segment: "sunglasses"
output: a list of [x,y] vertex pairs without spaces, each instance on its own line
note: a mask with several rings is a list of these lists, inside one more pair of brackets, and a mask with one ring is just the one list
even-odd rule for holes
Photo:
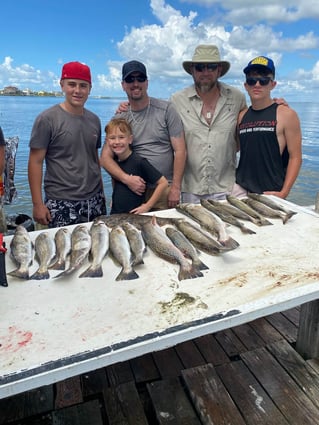
[[130,84],[136,81],[141,83],[146,81],[147,79],[147,77],[142,75],[136,76],[132,76],[131,75],[127,76],[124,80],[126,83]]
[[251,86],[255,86],[257,83],[258,81],[261,86],[265,86],[269,84],[270,81],[273,81],[271,77],[247,77],[246,80],[247,85]]
[[193,65],[194,69],[198,72],[203,72],[206,68],[209,71],[214,71],[218,68],[218,64],[210,63],[206,64],[202,63],[197,63]]

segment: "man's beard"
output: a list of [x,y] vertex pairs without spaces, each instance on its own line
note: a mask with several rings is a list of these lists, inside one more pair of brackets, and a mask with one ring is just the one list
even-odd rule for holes
[[200,81],[196,81],[195,83],[195,87],[197,88],[200,93],[204,94],[210,91],[217,85],[217,81],[215,81],[208,83],[204,83]]

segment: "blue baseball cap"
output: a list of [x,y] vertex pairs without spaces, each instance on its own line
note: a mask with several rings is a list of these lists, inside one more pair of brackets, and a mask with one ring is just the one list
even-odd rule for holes
[[263,56],[258,56],[250,61],[243,71],[247,75],[250,71],[267,68],[275,77],[275,68],[273,60],[267,57]]

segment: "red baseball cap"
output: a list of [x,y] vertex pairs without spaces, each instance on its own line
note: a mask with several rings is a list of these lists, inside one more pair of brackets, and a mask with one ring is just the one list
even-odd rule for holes
[[90,83],[91,86],[91,75],[90,68],[86,65],[83,64],[79,62],[70,62],[65,64],[64,64],[62,69],[61,80],[66,79],[77,79],[86,81]]

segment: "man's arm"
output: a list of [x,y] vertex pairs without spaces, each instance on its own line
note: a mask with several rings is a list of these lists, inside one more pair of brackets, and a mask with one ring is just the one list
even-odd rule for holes
[[43,225],[47,225],[51,219],[49,211],[43,202],[42,193],[43,162],[46,154],[46,149],[32,149],[31,147],[30,151],[28,165],[28,177],[31,194],[32,198],[33,208],[33,217],[35,221]]
[[285,178],[283,186],[280,192],[266,192],[264,193],[274,195],[284,199],[287,197],[299,173],[302,163],[302,137],[300,123],[297,113],[293,110],[287,107],[282,107],[278,113],[278,124],[280,124],[281,129],[281,133],[279,137],[279,141],[285,143],[281,146],[287,146],[289,155],[289,159]]
[[135,193],[139,195],[143,194],[145,190],[146,185],[144,180],[140,176],[136,176],[130,175],[124,172],[119,166],[113,158],[113,154],[106,142],[103,146],[100,158],[100,165],[115,179],[121,182],[127,186]]
[[180,201],[180,197],[182,180],[184,172],[187,154],[184,133],[182,132],[179,136],[170,138],[173,150],[174,150],[173,178],[172,182],[168,196],[168,206],[173,209]]

